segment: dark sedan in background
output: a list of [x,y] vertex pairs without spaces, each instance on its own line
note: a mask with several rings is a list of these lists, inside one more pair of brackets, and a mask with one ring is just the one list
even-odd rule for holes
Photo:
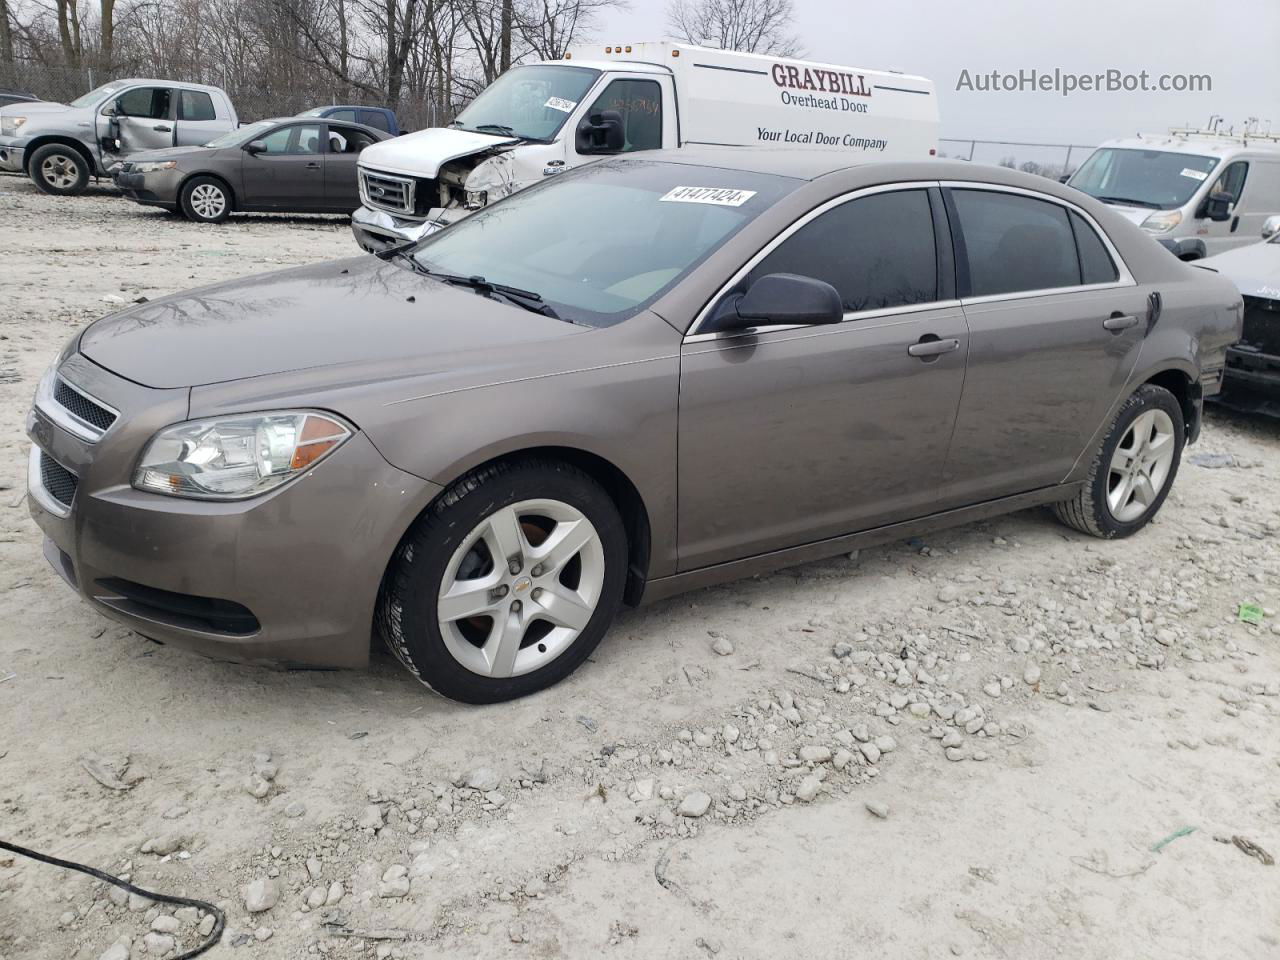
[[357,155],[368,145],[391,137],[388,133],[359,124],[312,118],[296,117],[261,121],[247,125],[199,147],[170,148],[135,154],[121,166],[114,179],[125,196],[139,203],[177,211],[198,222],[221,223],[234,211],[253,211],[349,214],[360,206],[356,174]]

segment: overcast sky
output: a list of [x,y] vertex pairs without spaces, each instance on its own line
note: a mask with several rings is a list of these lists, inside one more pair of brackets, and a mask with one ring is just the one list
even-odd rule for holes
[[[1215,112],[1241,124],[1249,116],[1273,120],[1273,130],[1280,133],[1280,0],[1067,0],[1057,3],[1028,0],[889,0],[872,4],[855,0],[796,0],[796,31],[809,59],[925,75],[937,84],[944,137],[1088,144],[1141,131],[1164,132],[1172,125],[1202,124]],[[1095,73],[1111,68],[1130,73],[1211,75],[1212,93],[1075,93],[1069,97],[1043,92],[987,93],[956,90],[963,69],[973,74],[1030,69]],[[600,42],[635,42],[666,35],[666,0],[632,0],[631,10],[608,13],[599,36]]]

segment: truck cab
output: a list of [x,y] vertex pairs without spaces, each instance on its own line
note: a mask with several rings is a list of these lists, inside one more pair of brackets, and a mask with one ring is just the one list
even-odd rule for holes
[[67,104],[42,102],[13,104],[0,109],[0,170],[26,173],[43,192],[66,195],[83,192],[91,177],[108,177],[130,155],[147,150],[201,145],[238,127],[238,118],[228,95],[220,88],[198,84],[154,79],[127,79],[109,82]]
[[446,127],[428,129],[369,147],[361,154],[358,177],[362,205],[351,218],[354,236],[363,250],[374,251],[422,237],[494,201],[580,165],[610,155],[699,144],[809,147],[919,159],[936,152],[938,113],[932,84],[923,78],[661,42],[570,50],[563,59],[516,67],[499,77]]

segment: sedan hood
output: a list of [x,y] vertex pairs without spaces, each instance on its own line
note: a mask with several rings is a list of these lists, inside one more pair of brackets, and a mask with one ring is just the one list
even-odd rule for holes
[[83,333],[79,350],[96,364],[143,385],[158,388],[196,386],[330,366],[396,360],[424,368],[448,362],[448,356],[471,350],[518,352],[520,345],[580,334],[585,328],[527,311],[414,273],[405,267],[366,256],[236,280],[148,302],[99,320]]
[[1202,260],[1203,265],[1215,269],[1235,282],[1242,295],[1269,299],[1280,300],[1280,241],[1264,241],[1239,248]]
[[497,147],[517,143],[517,138],[491,135],[450,128],[430,128],[368,146],[360,154],[359,166],[384,172],[431,178],[437,176],[440,167],[449,161]]
[[211,148],[203,146],[181,146],[142,151],[129,154],[127,162],[134,163],[162,161],[176,159],[193,154],[208,152]]

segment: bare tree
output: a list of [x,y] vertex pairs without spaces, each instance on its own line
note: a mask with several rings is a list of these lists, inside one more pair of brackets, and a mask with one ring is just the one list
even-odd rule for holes
[[790,57],[799,56],[804,50],[792,30],[794,19],[794,0],[672,0],[668,10],[668,26],[676,38],[688,43],[725,49]]
[[10,67],[14,61],[14,45],[11,24],[11,14],[8,0],[0,0],[0,63]]
[[568,48],[597,26],[599,14],[604,10],[628,7],[626,0],[526,0],[516,10],[516,30],[532,55],[540,59],[561,59]]

